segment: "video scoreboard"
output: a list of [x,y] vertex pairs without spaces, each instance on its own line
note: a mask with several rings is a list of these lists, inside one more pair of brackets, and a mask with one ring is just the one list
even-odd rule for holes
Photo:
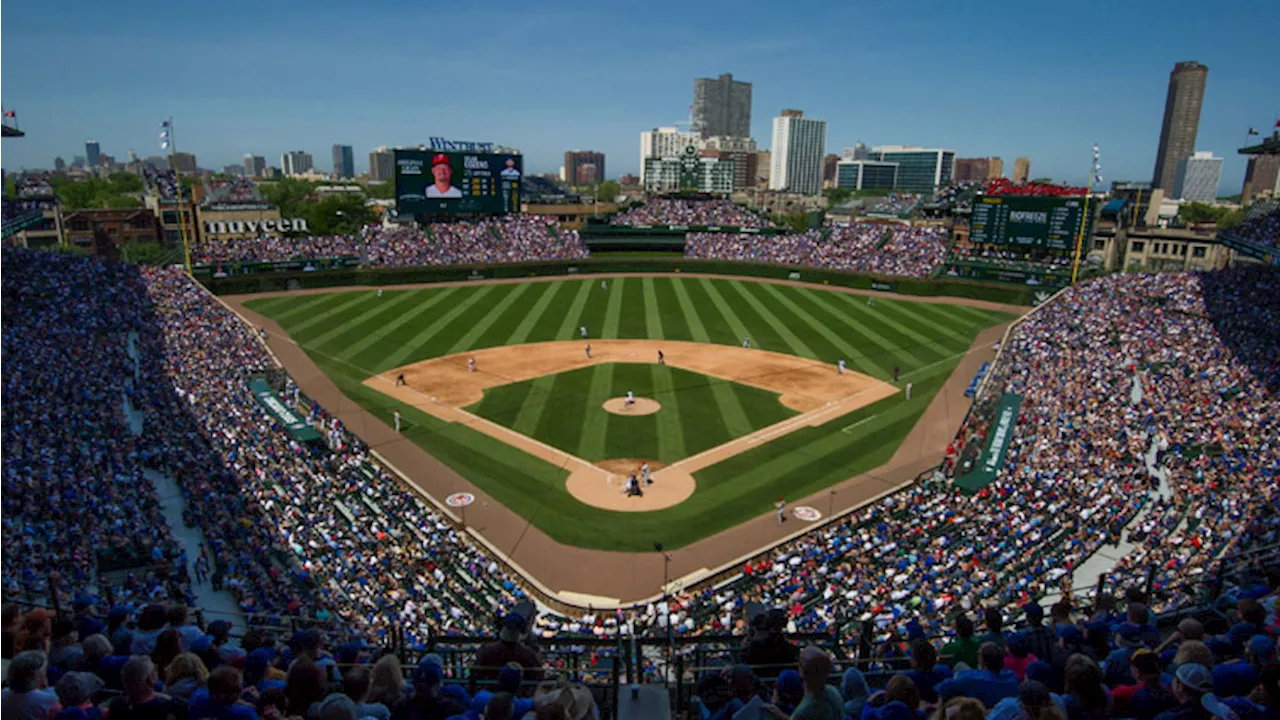
[[496,153],[422,150],[395,150],[395,179],[398,213],[418,216],[463,213],[505,214],[519,212],[522,155]]
[[974,200],[970,222],[970,241],[974,243],[1034,247],[1074,251],[1084,215],[1084,197],[1046,197],[980,196]]

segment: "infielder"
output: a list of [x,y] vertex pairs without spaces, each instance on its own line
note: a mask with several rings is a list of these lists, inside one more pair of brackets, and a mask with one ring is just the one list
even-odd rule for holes
[[751,347],[750,338],[748,337],[744,337],[742,347],[745,348],[749,348]]
[[659,348],[658,353],[658,365],[665,365],[665,357],[662,351]]
[[397,375],[395,382],[395,387],[403,386],[407,385],[403,372]]
[[468,372],[476,372],[476,362],[474,357],[468,359]]
[[401,414],[399,409],[394,409],[394,419],[395,431],[400,434],[401,428]]
[[652,481],[650,468],[647,462],[642,464],[640,469],[641,473],[641,480],[644,485],[651,485],[653,481]]
[[838,362],[838,375],[845,375],[845,360],[841,358]]
[[580,326],[580,338],[585,339],[588,337],[587,330],[585,326]]
[[633,391],[627,391],[624,406],[628,407],[632,406],[635,402]]
[[786,521],[785,513],[786,501],[780,496],[775,504],[778,524],[781,525]]
[[913,382],[908,382],[906,386],[906,399],[910,401],[911,397],[913,386]]
[[592,358],[591,350],[591,346],[588,342],[585,347],[585,352],[588,359]]

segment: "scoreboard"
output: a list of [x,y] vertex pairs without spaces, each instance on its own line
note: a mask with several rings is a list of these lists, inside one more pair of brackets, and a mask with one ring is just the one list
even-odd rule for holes
[[1069,250],[1074,250],[1084,215],[1084,198],[1054,197],[980,196],[974,200],[970,224],[970,242],[977,243]]
[[519,212],[522,156],[517,155],[471,152],[444,152],[420,150],[396,150],[394,176],[398,213],[419,216],[438,214],[473,213],[502,214]]

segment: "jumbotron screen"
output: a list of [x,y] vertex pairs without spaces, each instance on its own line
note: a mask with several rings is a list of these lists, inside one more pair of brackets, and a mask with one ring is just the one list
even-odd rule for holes
[[1083,215],[1084,197],[1055,197],[986,196],[975,199],[970,222],[970,242],[1069,250],[1074,250]]
[[395,150],[395,184],[398,210],[400,214],[424,215],[466,213],[506,214],[519,212],[519,191],[522,174],[522,156],[517,155],[451,151]]

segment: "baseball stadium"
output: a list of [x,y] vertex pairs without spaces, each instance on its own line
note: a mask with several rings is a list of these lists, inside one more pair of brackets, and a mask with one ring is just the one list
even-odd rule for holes
[[[1142,200],[1062,185],[955,183],[929,194],[896,193],[863,205],[849,221],[814,215],[803,229],[748,203],[689,187],[644,193],[577,224],[520,204],[519,154],[395,150],[404,198],[378,222],[324,236],[279,213],[254,181],[144,168],[137,179],[158,236],[181,235],[156,261],[139,261],[102,214],[62,207],[63,178],[24,173],[6,198],[3,296],[4,610],[6,701],[119,708],[121,716],[188,691],[190,718],[237,716],[364,717],[354,706],[381,705],[385,717],[521,717],[607,718],[728,717],[767,694],[778,708],[829,689],[851,719],[923,718],[923,708],[982,717],[999,703],[1064,703],[1058,717],[1135,717],[1133,694],[1170,686],[1162,712],[1193,696],[1219,718],[1274,716],[1278,598],[1280,594],[1280,201],[1258,199],[1232,228],[1161,236],[1189,247],[1182,269],[1135,268],[1115,251],[1159,231],[1138,223]],[[1057,218],[1031,250],[1013,252],[1001,211],[1014,223]],[[486,162],[505,185],[476,202],[452,183]],[[228,212],[271,213],[268,231]],[[1280,153],[1276,136],[1241,153]]]

